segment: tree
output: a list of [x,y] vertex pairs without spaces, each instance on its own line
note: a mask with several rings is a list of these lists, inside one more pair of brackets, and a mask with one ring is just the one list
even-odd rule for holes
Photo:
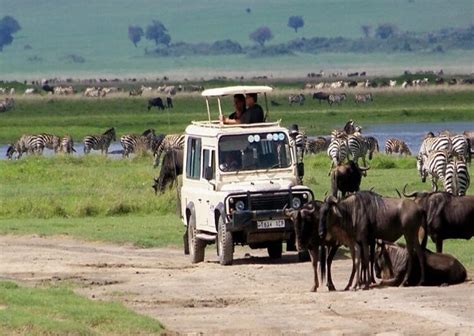
[[254,41],[258,43],[263,47],[265,42],[272,39],[273,35],[271,31],[268,27],[264,26],[262,26],[250,34],[249,33],[249,38]]
[[375,36],[381,39],[386,39],[394,36],[397,31],[397,27],[393,24],[389,23],[382,23],[384,24],[379,24],[375,31]]
[[302,17],[303,16],[290,16],[288,22],[288,27],[292,28],[295,30],[295,34],[296,33],[298,29],[303,27],[304,25],[304,21]]
[[365,37],[365,38],[369,38],[372,28],[370,25],[362,25],[361,28],[362,31]]
[[136,47],[137,47],[137,43],[140,42],[140,41],[144,34],[143,29],[139,26],[134,26],[130,25],[128,28],[128,36],[130,40],[134,45]]
[[13,41],[13,37],[12,35],[19,31],[21,28],[17,20],[10,16],[4,16],[0,21],[0,51],[2,51],[4,46],[11,44]]
[[146,29],[145,37],[150,40],[153,40],[157,46],[160,44],[164,44],[168,47],[171,41],[171,38],[166,28],[161,22],[157,20],[153,20],[152,24],[148,25]]

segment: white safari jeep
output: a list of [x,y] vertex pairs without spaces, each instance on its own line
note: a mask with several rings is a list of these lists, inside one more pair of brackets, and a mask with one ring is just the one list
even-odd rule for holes
[[294,244],[294,232],[292,223],[283,214],[283,208],[299,208],[314,197],[310,189],[298,184],[304,172],[303,162],[297,162],[296,150],[287,128],[281,127],[279,122],[268,122],[253,124],[226,125],[211,119],[209,99],[213,97],[217,98],[219,114],[222,115],[220,97],[242,93],[263,93],[267,102],[266,95],[272,88],[264,86],[238,86],[206,90],[202,94],[206,99],[208,114],[208,121],[193,122],[186,128],[185,137],[183,178],[181,193],[181,209],[182,219],[187,229],[184,237],[185,253],[190,254],[192,263],[203,262],[206,245],[216,243],[218,255],[221,265],[230,265],[233,260],[234,244],[248,245],[252,248],[267,248],[271,258],[280,258],[282,253],[282,242],[286,241],[289,247]]

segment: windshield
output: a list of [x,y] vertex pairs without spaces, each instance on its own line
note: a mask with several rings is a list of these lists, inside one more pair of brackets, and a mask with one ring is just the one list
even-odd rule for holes
[[251,134],[222,136],[219,141],[219,166],[220,170],[226,172],[246,170],[282,168],[288,168],[291,164],[291,156],[288,142],[288,138],[286,134],[282,132],[273,132],[271,133],[257,133]]

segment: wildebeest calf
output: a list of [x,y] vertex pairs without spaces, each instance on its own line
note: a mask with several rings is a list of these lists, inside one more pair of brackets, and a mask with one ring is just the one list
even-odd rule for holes
[[160,97],[156,97],[148,100],[148,112],[152,107],[156,107],[159,109],[164,110],[165,107],[164,107],[162,99]]
[[[382,241],[377,241],[378,247],[376,253],[375,272],[377,277],[382,279],[381,285],[399,286],[406,275],[408,262],[408,252],[406,248],[400,245]],[[450,285],[465,282],[467,274],[466,270],[462,264],[455,258],[451,255],[439,253],[434,253],[427,249],[424,249],[425,269],[425,280],[423,285],[430,286]],[[412,258],[413,271],[408,280],[408,286],[416,286],[420,280],[420,266],[417,258]]]

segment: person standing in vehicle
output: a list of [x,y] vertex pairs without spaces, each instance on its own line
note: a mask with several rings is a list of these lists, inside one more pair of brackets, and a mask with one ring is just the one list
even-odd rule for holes
[[246,104],[246,100],[244,95],[242,94],[235,94],[234,97],[234,106],[235,110],[231,115],[230,113],[229,117],[220,116],[220,121],[225,124],[238,124],[243,123],[241,120],[244,115],[245,115],[246,111],[245,104]]
[[255,93],[249,93],[245,95],[245,100],[247,107],[247,109],[244,115],[241,119],[241,123],[260,123],[265,121],[264,112],[262,108],[258,103],[257,105],[257,94]]

